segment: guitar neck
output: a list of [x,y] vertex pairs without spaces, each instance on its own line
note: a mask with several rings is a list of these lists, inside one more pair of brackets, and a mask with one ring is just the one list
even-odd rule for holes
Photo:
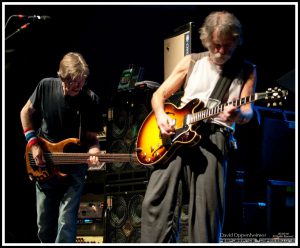
[[202,110],[200,111],[189,115],[189,123],[192,124],[193,124],[199,121],[207,119],[211,117],[215,116],[224,111],[225,107],[230,105],[238,107],[242,105],[244,105],[248,103],[253,102],[259,99],[264,98],[264,96],[259,93],[255,93],[254,95],[247,96],[242,98],[225,103],[209,109]]
[[[87,153],[44,153],[44,156],[47,164],[61,165],[64,164],[70,164],[87,163],[88,158],[91,156],[96,156],[99,158],[100,162],[106,162],[110,163],[117,162],[137,162],[137,159],[135,154],[117,154],[119,153],[111,154],[105,154],[95,155]],[[32,156],[30,156],[30,160],[33,160]]]

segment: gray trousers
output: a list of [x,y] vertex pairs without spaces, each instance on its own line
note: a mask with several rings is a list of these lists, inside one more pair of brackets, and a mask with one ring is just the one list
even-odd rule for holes
[[174,242],[172,239],[174,232],[174,219],[175,209],[178,202],[178,193],[181,182],[183,187],[182,196],[188,203],[188,241],[191,243],[216,243],[220,241],[225,211],[225,187],[227,166],[226,149],[226,145],[227,139],[225,134],[219,131],[217,131],[202,138],[199,144],[193,147],[183,146],[178,152],[176,157],[166,166],[158,166],[152,172],[147,188],[142,206],[141,231],[141,243],[163,243]]

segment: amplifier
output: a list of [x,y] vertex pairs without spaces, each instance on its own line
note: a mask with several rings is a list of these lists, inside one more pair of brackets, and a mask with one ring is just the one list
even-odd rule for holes
[[103,243],[103,236],[77,236],[76,239],[76,243]]
[[96,219],[101,220],[103,219],[104,207],[104,195],[98,195],[89,193],[81,196],[80,206],[78,212],[78,219]]
[[104,203],[100,201],[90,201],[88,202],[81,202],[80,205],[78,213],[78,218],[81,219],[91,218],[92,219],[102,219],[103,215],[103,213]]
[[100,236],[104,236],[104,221],[96,219],[78,219],[77,224],[77,236],[94,236],[92,237]]

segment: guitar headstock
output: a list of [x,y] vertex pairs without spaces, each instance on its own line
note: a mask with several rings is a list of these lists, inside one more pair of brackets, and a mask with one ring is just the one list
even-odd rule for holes
[[257,93],[259,99],[262,99],[268,102],[267,105],[267,107],[273,107],[282,106],[283,104],[283,100],[286,100],[287,94],[288,96],[288,91],[286,90],[282,90],[282,89],[278,87],[273,87],[275,88],[268,88],[268,90],[266,92],[262,93]]

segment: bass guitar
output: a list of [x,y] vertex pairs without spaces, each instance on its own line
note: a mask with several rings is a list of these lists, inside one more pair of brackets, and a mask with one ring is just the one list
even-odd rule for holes
[[139,163],[146,166],[151,166],[160,163],[164,163],[168,161],[179,147],[186,144],[192,146],[197,144],[201,140],[201,135],[198,131],[201,133],[201,123],[202,121],[217,115],[223,111],[226,106],[231,105],[238,107],[245,104],[259,100],[269,101],[268,106],[271,106],[269,102],[274,102],[272,106],[282,105],[281,99],[286,99],[288,92],[277,87],[273,89],[269,89],[265,92],[255,94],[209,108],[205,108],[204,104],[201,100],[197,99],[192,100],[182,108],[178,108],[171,103],[165,103],[164,108],[165,112],[174,120],[175,133],[169,137],[162,137],[156,121],[155,115],[153,111],[146,117],[139,130],[136,145],[136,153]]
[[[36,165],[30,149],[27,144],[25,156],[27,173],[30,179],[36,181],[43,182],[56,175],[63,178],[67,176],[67,174],[61,172],[59,166],[60,165],[68,165],[86,163],[91,154],[87,153],[73,152],[65,152],[70,151],[79,150],[80,144],[80,140],[76,138],[69,138],[62,141],[58,143],[52,143],[41,137],[38,137],[39,143],[44,152],[44,157],[46,161],[46,165],[42,167]],[[98,156],[100,162],[106,162],[110,163],[119,162],[138,162],[135,154],[130,154],[114,153],[116,154],[103,153],[103,154],[91,155]]]

